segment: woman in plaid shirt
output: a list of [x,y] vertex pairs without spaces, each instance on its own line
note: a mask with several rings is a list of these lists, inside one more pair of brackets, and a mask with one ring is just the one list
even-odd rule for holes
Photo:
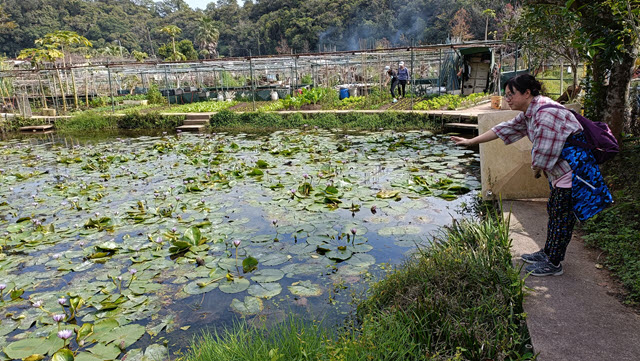
[[584,220],[596,214],[612,202],[612,197],[606,186],[591,152],[566,142],[569,137],[584,140],[582,133],[583,128],[571,112],[563,108],[546,108],[538,111],[543,105],[558,104],[547,97],[540,95],[541,83],[529,74],[522,74],[507,81],[505,88],[505,98],[512,109],[523,111],[512,120],[498,124],[490,130],[472,139],[457,137],[450,137],[456,144],[468,146],[486,142],[500,138],[506,144],[510,144],[526,136],[532,141],[532,170],[535,177],[539,178],[543,172],[550,182],[551,193],[547,206],[549,217],[545,247],[537,252],[521,255],[524,261],[531,264],[524,269],[534,276],[561,275],[563,271],[562,264],[572,233],[576,218]]

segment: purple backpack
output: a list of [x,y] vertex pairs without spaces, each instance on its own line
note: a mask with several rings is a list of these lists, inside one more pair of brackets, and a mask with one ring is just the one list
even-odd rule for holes
[[586,139],[587,143],[582,142],[571,138],[566,141],[569,143],[587,149],[591,150],[598,165],[614,157],[619,151],[619,146],[615,137],[606,123],[602,122],[592,121],[576,112],[559,105],[550,104],[541,106],[539,110],[547,108],[556,108],[568,110],[572,112],[583,128],[583,133]]

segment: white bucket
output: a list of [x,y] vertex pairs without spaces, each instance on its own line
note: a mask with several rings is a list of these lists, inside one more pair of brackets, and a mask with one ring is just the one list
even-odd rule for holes
[[271,100],[273,101],[277,101],[278,99],[278,93],[276,91],[272,91],[274,92],[271,92],[270,97],[271,95]]
[[217,96],[217,101],[224,101],[224,97],[222,93],[219,93]]

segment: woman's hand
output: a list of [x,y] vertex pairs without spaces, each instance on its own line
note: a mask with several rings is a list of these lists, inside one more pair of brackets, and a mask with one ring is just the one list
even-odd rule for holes
[[498,139],[498,136],[491,129],[480,135],[470,139],[455,136],[451,136],[450,139],[458,145],[469,146],[484,143],[493,140]]
[[471,140],[466,138],[455,136],[451,136],[451,140],[456,143],[456,145],[468,146],[472,145]]

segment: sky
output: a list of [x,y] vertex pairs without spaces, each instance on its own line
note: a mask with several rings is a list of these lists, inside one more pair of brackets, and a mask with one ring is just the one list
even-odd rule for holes
[[[211,2],[216,2],[216,0],[185,0],[185,1],[191,8],[196,9],[194,8],[199,8],[203,10],[206,9],[207,4]],[[244,0],[237,0],[237,2],[241,7],[244,2]]]
[[215,0],[185,0],[185,1],[190,7],[195,9],[196,8],[205,9],[208,3],[213,2],[215,2]]

